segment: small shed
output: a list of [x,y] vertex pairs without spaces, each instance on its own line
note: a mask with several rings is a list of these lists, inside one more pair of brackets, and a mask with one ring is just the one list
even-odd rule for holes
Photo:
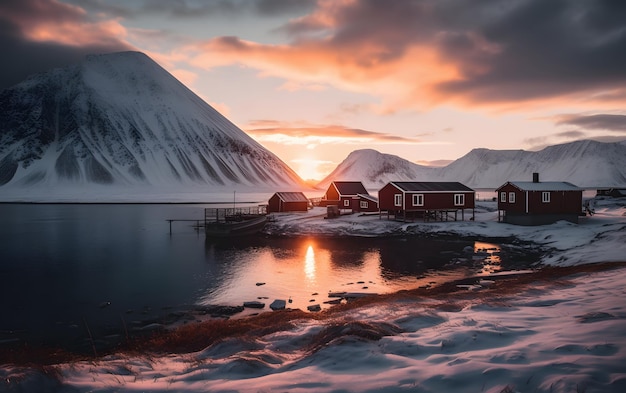
[[515,181],[509,181],[496,189],[498,197],[498,220],[508,223],[520,225],[541,225],[550,224],[563,219],[577,224],[583,210],[582,201],[582,189],[568,182],[551,181],[547,182],[540,182],[538,173],[533,173],[533,182]]
[[301,192],[277,192],[268,200],[268,213],[279,212],[308,212],[309,201],[305,195]]
[[386,211],[388,217],[393,216],[397,219],[409,219],[422,218],[427,221],[432,219],[439,220],[458,219],[458,213],[461,212],[461,219],[465,220],[465,209],[471,209],[472,213],[471,219],[474,219],[475,197],[475,191],[459,182],[418,182],[396,181],[386,184],[379,192],[379,208],[381,212]]
[[359,181],[333,181],[329,186],[320,203],[322,206],[337,205],[339,209],[343,210],[360,211],[360,205],[361,197],[358,195],[368,196],[369,194],[363,184]]
[[358,206],[356,211],[363,212],[379,212],[379,207],[378,198],[374,196],[367,194],[358,194]]

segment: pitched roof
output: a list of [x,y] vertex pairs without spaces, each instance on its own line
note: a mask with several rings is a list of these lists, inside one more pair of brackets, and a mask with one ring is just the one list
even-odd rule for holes
[[308,202],[308,198],[301,192],[276,192],[275,195],[276,195],[284,202]]
[[508,183],[524,191],[581,191],[582,189],[568,182],[548,182],[510,181]]
[[473,192],[475,191],[459,182],[407,182],[402,181],[398,182],[390,182],[398,188],[404,191],[415,192]]
[[367,194],[358,194],[357,196],[362,198],[367,199],[374,202],[378,203],[378,198],[375,196],[374,196]]
[[360,181],[334,181],[333,183],[340,195],[346,195],[369,194],[368,192]]

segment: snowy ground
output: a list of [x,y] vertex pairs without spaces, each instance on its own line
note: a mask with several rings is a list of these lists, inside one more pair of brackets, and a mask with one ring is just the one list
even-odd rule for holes
[[563,221],[550,225],[542,226],[519,226],[498,222],[497,202],[477,202],[474,221],[469,220],[471,212],[466,211],[465,221],[424,222],[420,221],[405,223],[388,220],[384,217],[381,219],[377,213],[368,215],[344,215],[335,219],[322,219],[326,212],[324,208],[316,208],[306,213],[297,214],[287,213],[274,214],[276,221],[269,224],[265,231],[270,234],[281,235],[327,235],[376,236],[410,234],[430,236],[440,234],[486,238],[503,238],[514,237],[520,240],[531,242],[549,251],[540,262],[547,265],[565,266],[574,264],[626,260],[626,199],[600,199],[596,198],[593,203],[595,212],[593,216],[582,217],[578,225]]
[[[626,267],[586,274],[579,274],[528,285],[511,293],[486,288],[449,295],[406,299],[397,298],[327,315],[325,319],[296,321],[292,327],[271,333],[259,332],[223,340],[195,353],[163,355],[113,355],[101,359],[30,368],[8,365],[0,366],[0,391],[117,392],[121,391],[260,392],[337,392],[625,392],[626,386]],[[626,261],[626,201],[596,200],[596,214],[577,225],[561,222],[543,227],[522,227],[498,223],[494,205],[481,202],[475,221],[432,223],[399,223],[381,220],[376,216],[344,216],[335,220],[323,220],[318,210],[303,214],[279,215],[267,229],[269,234],[342,234],[373,236],[400,233],[433,234],[440,233],[489,238],[510,236],[534,243],[547,251],[541,262],[549,265],[568,266],[607,261]]]

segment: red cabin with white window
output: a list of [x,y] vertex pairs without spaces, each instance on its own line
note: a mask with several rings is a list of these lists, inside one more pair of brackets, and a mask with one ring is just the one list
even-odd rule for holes
[[301,192],[277,192],[268,200],[268,213],[281,212],[307,212],[309,207],[309,199]]
[[320,206],[337,205],[340,210],[349,210],[353,212],[357,212],[366,211],[364,212],[378,211],[378,204],[376,198],[371,196],[360,181],[333,181],[329,186],[320,203]]
[[475,204],[475,191],[459,182],[390,182],[379,191],[379,210],[387,212],[388,217],[393,216],[397,219],[404,219],[423,218],[427,220],[433,219],[438,220],[458,219],[458,213],[461,213],[461,219],[465,220],[465,211],[471,208],[473,220]]
[[576,223],[583,210],[582,203],[582,189],[568,182],[540,182],[538,173],[534,173],[532,182],[509,181],[497,189],[498,211],[498,220],[504,222],[521,225],[541,225],[553,223],[560,220],[564,220]]

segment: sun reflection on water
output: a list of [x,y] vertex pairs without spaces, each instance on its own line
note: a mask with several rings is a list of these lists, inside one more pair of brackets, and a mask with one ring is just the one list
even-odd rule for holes
[[484,258],[483,263],[482,269],[479,274],[489,274],[497,272],[501,270],[501,259],[499,254],[501,250],[499,246],[495,244],[488,243],[476,241],[474,244],[474,255]]
[[306,277],[310,284],[316,284],[316,265],[315,254],[314,250],[313,245],[309,245],[306,252],[305,257],[304,266],[304,270]]

